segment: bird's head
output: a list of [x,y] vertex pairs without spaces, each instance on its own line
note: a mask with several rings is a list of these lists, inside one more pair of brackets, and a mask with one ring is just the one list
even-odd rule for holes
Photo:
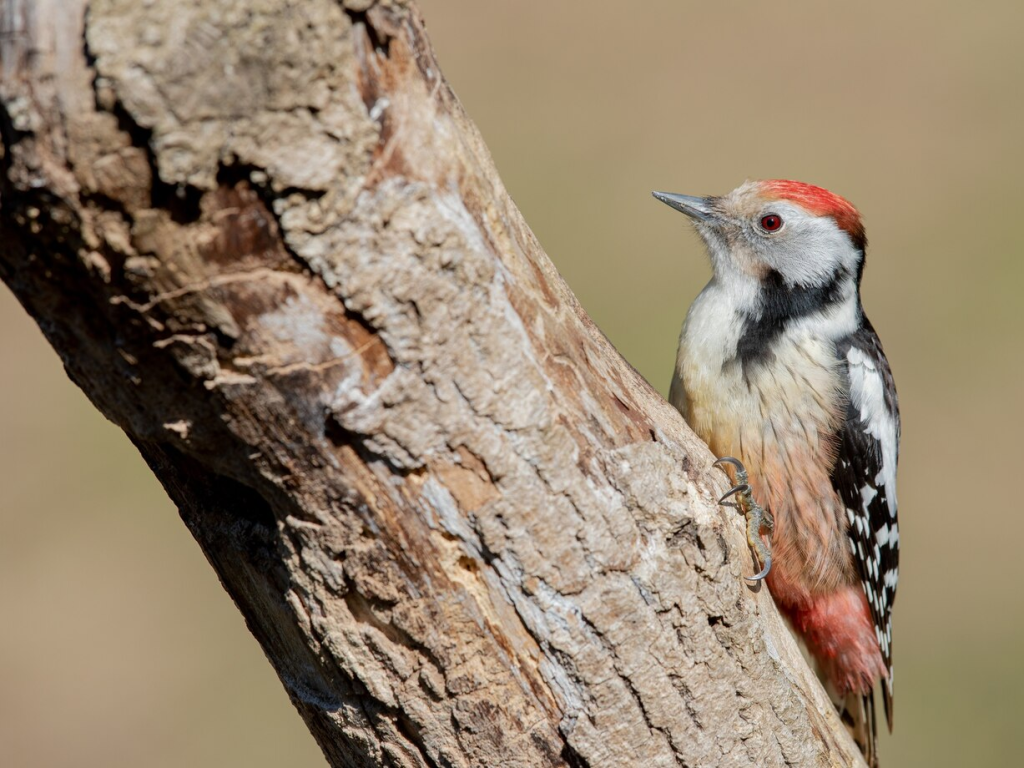
[[791,288],[815,288],[847,280],[858,285],[863,265],[866,240],[859,213],[847,200],[820,187],[789,180],[747,181],[725,196],[700,197],[658,192],[653,193],[656,198],[690,217],[708,249],[716,276],[724,280],[758,283],[766,281],[779,282]]

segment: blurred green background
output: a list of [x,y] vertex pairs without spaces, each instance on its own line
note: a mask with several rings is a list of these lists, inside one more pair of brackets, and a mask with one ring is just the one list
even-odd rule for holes
[[[748,178],[785,177],[820,183],[861,207],[871,240],[863,299],[889,355],[900,389],[904,429],[900,481],[902,563],[895,614],[896,732],[881,744],[885,766],[1008,766],[1021,764],[1024,675],[1023,510],[1018,508],[1022,426],[1022,160],[1024,156],[1024,3],[901,3],[591,2],[422,0],[423,11],[443,69],[486,139],[513,197],[568,283],[621,352],[663,393],[667,390],[680,320],[710,271],[685,218],[651,199],[650,190],[721,194]],[[8,291],[0,294],[0,766],[317,766],[324,761],[259,650],[159,486],[123,435],[95,413]]]

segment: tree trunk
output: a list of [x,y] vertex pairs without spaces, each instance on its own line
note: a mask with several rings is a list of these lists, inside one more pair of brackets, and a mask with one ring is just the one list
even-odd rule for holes
[[177,505],[332,766],[502,766],[851,765],[860,758],[771,603],[741,578],[754,571],[737,514],[714,503],[727,484],[707,449],[591,323],[542,251],[503,188],[483,142],[441,76],[414,4],[400,0],[153,1],[2,0],[0,273],[61,356],[69,376],[133,441]]

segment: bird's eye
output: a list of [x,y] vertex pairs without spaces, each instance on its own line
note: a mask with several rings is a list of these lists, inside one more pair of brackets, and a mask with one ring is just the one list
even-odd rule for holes
[[763,230],[767,232],[776,232],[782,227],[783,221],[779,215],[775,214],[767,214],[761,218],[760,225]]

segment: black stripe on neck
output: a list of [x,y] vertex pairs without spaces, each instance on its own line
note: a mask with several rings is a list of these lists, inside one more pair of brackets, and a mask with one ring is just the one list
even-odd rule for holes
[[738,361],[742,368],[745,378],[752,367],[771,361],[774,357],[773,345],[784,332],[789,323],[840,303],[843,298],[843,283],[849,277],[845,271],[840,271],[826,284],[819,286],[787,285],[779,273],[773,269],[762,282],[758,305],[753,312],[745,313],[735,358],[726,365]]

